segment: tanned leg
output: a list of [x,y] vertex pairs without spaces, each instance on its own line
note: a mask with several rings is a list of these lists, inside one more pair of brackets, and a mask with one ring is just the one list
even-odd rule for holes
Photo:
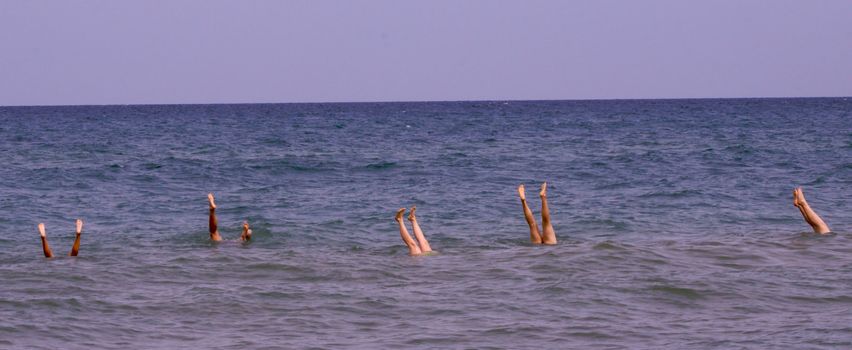
[[46,236],[45,228],[43,223],[39,223],[38,228],[40,235],[42,243],[43,251],[46,258],[52,258],[53,254],[49,246]]
[[421,229],[417,221],[415,216],[416,206],[412,206],[408,219],[411,223],[416,238],[418,242],[422,253],[432,252],[432,250]]
[[804,219],[813,229],[816,233],[821,234],[829,233],[830,230],[826,223],[818,216],[816,212],[812,210],[805,199],[802,189],[800,187],[793,190],[793,200],[794,204],[800,211]]
[[410,236],[404,224],[402,217],[406,208],[400,208],[396,214],[395,219],[398,223],[401,237],[403,241],[409,249],[411,255],[419,255],[423,253],[418,246],[413,240]]
[[76,236],[75,241],[72,247],[72,249],[69,255],[72,256],[77,256],[78,254],[79,249],[81,240],[81,235],[83,224],[82,220],[77,218],[76,223]]
[[530,230],[530,239],[531,243],[536,244],[542,244],[542,239],[538,227],[532,212],[529,207],[526,201],[525,194],[525,189],[522,183],[518,188],[518,192],[520,197],[523,208],[524,214],[525,219],[529,226]]
[[249,226],[248,221],[244,221],[243,226],[243,228],[241,236],[241,241],[246,242],[251,240],[252,231],[251,230]]
[[210,239],[213,241],[221,241],[221,237],[218,231],[217,220],[215,213],[216,206],[213,194],[209,192],[208,196],[209,206],[209,227]]
[[552,245],[557,243],[555,232],[551,223],[549,209],[547,204],[546,189],[546,181],[542,185],[540,193],[542,208],[541,214],[542,216],[542,231],[543,229],[542,242],[543,244]]

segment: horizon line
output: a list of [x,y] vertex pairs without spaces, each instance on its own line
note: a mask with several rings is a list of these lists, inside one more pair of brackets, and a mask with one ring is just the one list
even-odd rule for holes
[[349,101],[325,101],[319,102],[315,101],[299,102],[221,102],[205,103],[201,102],[179,103],[133,103],[85,104],[65,104],[21,105],[0,105],[0,108],[35,107],[101,107],[124,106],[175,106],[186,105],[190,106],[211,105],[249,105],[272,104],[383,104],[406,103],[451,103],[474,102],[559,102],[630,101],[642,101],[691,100],[739,100],[762,99],[841,99],[852,98],[852,96],[763,96],[761,97],[677,97],[655,98],[598,98],[576,99],[483,99],[461,100],[405,100]]

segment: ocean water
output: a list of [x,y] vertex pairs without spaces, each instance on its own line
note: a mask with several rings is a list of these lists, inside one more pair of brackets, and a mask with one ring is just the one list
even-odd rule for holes
[[[601,101],[21,107],[0,107],[0,348],[70,349],[185,348],[234,349],[391,349],[829,349],[852,348],[852,98]],[[533,212],[539,213],[538,185],[546,180],[558,246],[532,246],[515,189],[525,182]],[[438,256],[409,257],[392,218],[397,208],[417,205],[421,225]],[[802,185],[811,205],[828,223],[835,234],[814,235],[792,204],[791,189]],[[208,241],[206,193],[216,193],[222,244]],[[75,217],[85,220],[80,256],[69,257]],[[56,258],[44,259],[36,226],[43,221]],[[237,242],[242,220],[250,220],[255,236],[250,245]]]

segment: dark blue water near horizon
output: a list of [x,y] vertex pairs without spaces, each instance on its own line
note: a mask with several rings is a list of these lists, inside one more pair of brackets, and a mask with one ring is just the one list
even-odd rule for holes
[[[164,348],[260,349],[269,348],[387,348],[790,349],[852,348],[852,98],[557,101],[18,107],[0,108],[0,348],[87,349]],[[525,182],[534,213],[539,215],[538,185],[548,181],[548,196],[559,245],[531,246],[515,188]],[[395,209],[417,205],[420,222],[438,256],[408,257],[393,220]],[[791,190],[801,185],[810,203],[835,232],[824,236],[812,234],[792,203]],[[208,241],[206,193],[216,193],[222,244]],[[73,219],[85,220],[80,257],[66,257],[73,240]],[[56,259],[43,259],[36,226],[44,221]],[[255,239],[248,245],[237,241],[241,221],[251,221]]]

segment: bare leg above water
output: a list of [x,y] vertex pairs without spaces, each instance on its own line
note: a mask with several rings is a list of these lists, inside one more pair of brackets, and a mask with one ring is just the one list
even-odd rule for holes
[[72,249],[69,255],[72,256],[77,256],[78,254],[79,249],[81,240],[81,235],[83,224],[82,220],[77,218],[76,223],[76,236],[75,241],[72,247]]
[[524,214],[525,219],[529,226],[530,230],[530,239],[531,243],[536,244],[541,244],[542,240],[537,224],[535,221],[533,214],[528,205],[526,201],[525,194],[525,189],[522,183],[518,188],[518,192],[520,197],[523,208]]
[[422,252],[418,246],[413,240],[410,236],[404,224],[402,217],[406,208],[400,208],[397,212],[395,218],[399,225],[400,235],[403,241],[409,249],[410,255],[420,255]]
[[45,228],[43,223],[39,223],[38,228],[40,235],[42,243],[43,251],[46,258],[52,258],[53,254],[49,246],[46,236]]
[[541,187],[540,196],[542,205],[542,209],[541,213],[542,217],[542,231],[543,229],[542,242],[543,244],[552,245],[557,243],[555,232],[551,223],[549,209],[547,204],[546,191],[546,184],[548,183],[544,182]]
[[251,230],[249,226],[248,221],[244,221],[242,228],[243,226],[243,228],[241,236],[241,241],[246,242],[251,240],[252,231]]
[[413,230],[416,238],[419,244],[421,252],[424,253],[431,252],[432,250],[421,229],[417,221],[415,214],[416,206],[412,206],[408,218],[412,225]]
[[210,239],[213,241],[221,241],[221,237],[218,231],[217,220],[215,213],[216,205],[214,201],[214,197],[212,193],[208,193],[209,209],[209,227]]
[[794,204],[800,211],[804,219],[813,229],[816,233],[821,234],[829,233],[830,230],[826,223],[818,216],[816,212],[812,210],[805,199],[802,189],[799,187],[793,190],[793,200]]

